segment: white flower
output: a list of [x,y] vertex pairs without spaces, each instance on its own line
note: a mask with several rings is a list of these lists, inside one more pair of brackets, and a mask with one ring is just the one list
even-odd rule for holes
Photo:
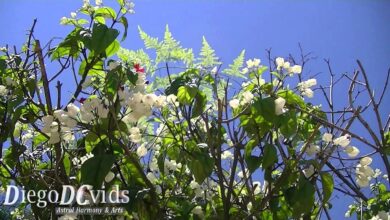
[[371,164],[372,162],[372,158],[370,157],[365,157],[360,160],[360,165],[365,166],[367,166]]
[[316,79],[312,79],[314,78],[310,79],[304,82],[305,84],[305,86],[310,87],[315,86],[317,83]]
[[4,97],[8,95],[8,90],[5,86],[1,85],[0,86],[0,97]]
[[155,158],[153,158],[149,165],[150,170],[154,172],[157,172],[159,170],[158,165],[157,159]]
[[102,104],[100,105],[99,105],[97,109],[97,113],[100,118],[106,118],[108,117],[109,109],[105,108]]
[[275,62],[277,66],[277,69],[280,70],[281,68],[282,66],[283,68],[284,62],[284,58],[280,57],[276,58]]
[[160,95],[162,96],[157,96],[155,100],[154,106],[158,108],[160,108],[166,106],[167,102],[166,101],[166,96]]
[[375,169],[375,175],[374,173],[373,178],[375,178],[379,177],[382,173],[380,169]]
[[332,134],[328,133],[324,133],[322,139],[324,142],[328,143],[332,142],[333,136]]
[[284,62],[283,64],[283,68],[287,70],[290,68],[290,63],[288,62]]
[[358,164],[356,168],[356,174],[367,178],[374,176],[375,173],[374,173],[373,169],[369,166],[363,166],[360,164]]
[[10,77],[8,75],[5,79],[6,85],[9,86],[14,86],[18,84]]
[[238,108],[239,106],[239,100],[237,99],[233,99],[229,101],[229,105],[234,109]]
[[341,147],[345,147],[349,145],[350,143],[350,137],[349,135],[345,135],[343,136],[342,136],[338,138],[334,139],[333,143],[336,145],[340,145]]
[[60,20],[60,24],[63,25],[67,24],[68,20],[68,18],[64,17],[63,16]]
[[150,106],[153,106],[157,97],[155,94],[151,93],[151,94],[144,95],[142,101],[144,103]]
[[78,13],[72,12],[70,13],[71,17],[72,18],[74,18],[72,19],[76,18],[77,14]]
[[200,188],[200,185],[194,180],[192,180],[189,185],[191,189],[194,189],[192,190]]
[[[237,175],[239,178],[244,178],[244,170],[243,172],[242,170],[238,172]],[[249,170],[245,170],[245,173],[247,177],[248,171]]]
[[79,114],[80,110],[81,109],[72,103],[71,103],[69,104],[68,104],[67,108],[67,112],[69,116],[74,118]]
[[303,170],[303,172],[306,178],[308,178],[312,176],[315,172],[315,169],[313,165],[310,165],[309,167]]
[[260,62],[261,62],[260,59],[254,59],[252,60],[250,59],[246,61],[247,67],[249,69],[255,68],[259,66]]
[[215,75],[217,73],[218,69],[217,67],[214,67],[211,71],[210,73],[213,75]]
[[379,219],[384,220],[390,220],[390,213],[385,211],[379,211],[377,215],[379,218]]
[[137,127],[133,127],[129,129],[131,135],[132,134],[139,134],[140,133],[140,129]]
[[252,202],[249,202],[247,205],[247,210],[250,210],[248,211],[252,210],[252,205],[253,207]]
[[356,157],[360,152],[359,149],[354,146],[348,146],[345,148],[345,152],[349,155],[347,156],[354,158],[352,157]]
[[173,104],[175,103],[177,99],[176,95],[172,94],[171,94],[167,96],[167,102]]
[[247,74],[249,71],[250,70],[246,67],[242,69],[241,73],[243,74]]
[[137,148],[137,152],[136,152],[139,157],[144,157],[147,153],[147,147],[146,149],[145,144],[143,144]]
[[369,179],[364,177],[358,177],[356,181],[356,183],[359,187],[364,188],[362,187],[367,187],[369,184]]
[[152,172],[148,172],[146,176],[151,183],[155,184],[157,182],[157,178]]
[[284,108],[286,101],[284,98],[280,97],[278,98],[275,100],[274,99],[275,107],[275,113],[276,115],[280,115],[284,113]]
[[302,67],[299,65],[295,65],[291,67],[291,72],[295,73],[296,74],[300,74],[302,71]]
[[[311,156],[318,153],[319,151],[320,153],[320,147],[317,145],[310,144],[310,145],[306,147],[306,154],[309,156]],[[304,144],[303,148],[305,146]]]
[[110,182],[114,179],[115,175],[113,172],[109,171],[105,178],[105,182],[109,183]]
[[314,92],[309,88],[316,85],[317,83],[316,79],[309,79],[309,80],[298,83],[297,88],[298,86],[298,88],[302,94],[302,95],[312,98],[314,94]]
[[55,132],[51,131],[50,136],[50,138],[48,142],[50,144],[56,144],[60,142],[60,136],[59,132]]
[[137,134],[132,134],[129,136],[130,140],[134,143],[140,143],[142,139],[142,135],[139,133]]
[[201,206],[197,206],[193,208],[191,212],[201,218],[205,217],[204,216],[203,210],[202,210]]
[[114,62],[110,62],[108,68],[109,71],[111,71],[117,68],[120,64],[119,62],[113,61]]
[[229,150],[225,150],[221,155],[221,159],[233,159],[233,155]]
[[311,88],[306,88],[308,89],[303,90],[301,94],[304,96],[307,96],[309,98],[313,98],[314,94],[313,90],[309,89]]
[[247,91],[242,94],[242,98],[243,98],[240,104],[243,105],[250,103],[254,97],[254,95],[249,91]]
[[75,135],[74,137],[73,133],[70,128],[66,127],[62,127],[61,130],[61,139],[67,143],[68,143],[75,140]]
[[261,191],[261,183],[259,181],[255,181],[253,182],[254,192],[252,192],[256,195],[260,193]]
[[86,78],[82,85],[82,88],[85,89],[92,85],[93,81],[92,77],[88,77],[90,76],[86,77]]
[[103,1],[102,3],[102,0],[95,0],[95,4],[98,6],[102,5]]

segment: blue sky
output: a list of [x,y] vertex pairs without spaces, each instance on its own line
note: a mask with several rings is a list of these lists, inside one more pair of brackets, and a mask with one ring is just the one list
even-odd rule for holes
[[[130,27],[128,37],[122,46],[126,48],[136,49],[144,47],[136,32],[139,24],[145,32],[153,36],[162,36],[166,24],[169,24],[170,29],[176,39],[180,40],[184,47],[194,48],[197,53],[200,49],[202,36],[205,36],[223,62],[227,65],[238,55],[241,50],[245,49],[247,58],[258,57],[265,61],[266,57],[265,49],[272,48],[273,56],[299,55],[298,42],[302,45],[306,52],[312,52],[317,59],[313,60],[305,70],[304,77],[308,78],[319,73],[319,83],[324,84],[328,81],[326,73],[327,67],[323,59],[330,58],[334,73],[339,74],[353,71],[357,66],[355,60],[360,59],[364,65],[374,88],[378,91],[382,88],[387,70],[390,66],[390,1],[378,0],[364,0],[349,1],[343,0],[309,1],[304,0],[290,1],[272,0],[274,1],[236,0],[192,1],[167,0],[161,1],[146,0],[136,2],[136,14],[128,17]],[[26,34],[34,18],[38,18],[35,35],[40,38],[42,43],[46,42],[52,37],[64,37],[70,29],[59,25],[59,21],[62,16],[69,16],[70,11],[74,11],[81,5],[83,1],[71,0],[36,0],[32,1],[22,0],[7,1],[3,0],[0,3],[0,46],[7,44],[20,46],[26,38]],[[344,199],[341,194],[340,199],[336,199],[332,213],[338,219],[342,218],[347,207]],[[341,85],[342,90],[337,90],[337,103],[340,108],[346,99],[345,85]],[[382,112],[385,119],[389,113],[389,107],[383,106]],[[105,4],[112,5],[112,1],[105,0]],[[389,93],[385,100],[389,100]]]

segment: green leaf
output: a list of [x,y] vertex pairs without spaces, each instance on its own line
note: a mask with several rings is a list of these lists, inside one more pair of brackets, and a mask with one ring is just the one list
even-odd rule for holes
[[215,54],[215,52],[210,46],[206,40],[204,36],[203,38],[202,42],[202,46],[200,54],[200,59],[202,67],[207,68],[208,68],[219,65],[222,63],[218,61],[219,59]]
[[65,40],[58,45],[51,54],[51,59],[52,61],[60,58],[70,56],[77,57],[80,51],[80,39],[81,41],[80,33],[81,29],[79,28],[75,28],[65,39]]
[[81,180],[82,184],[88,184],[94,186],[94,189],[100,189],[100,187],[103,182],[103,181],[107,174],[111,169],[115,161],[115,156],[113,155],[95,155],[95,156],[91,158],[84,162],[81,168]]
[[148,49],[151,49],[149,48],[155,49],[159,48],[159,45],[158,38],[155,38],[151,37],[143,31],[140,27],[139,25],[138,27],[139,33],[141,38],[144,42],[145,47]]
[[118,51],[120,47],[120,44],[118,40],[116,40],[111,44],[109,45],[105,51],[106,58],[107,57],[109,57],[115,55]]
[[166,88],[165,93],[165,95],[175,94],[175,96],[178,92],[178,89],[182,86],[184,86],[187,81],[184,77],[180,76],[176,78],[175,78],[170,85]]
[[270,122],[275,122],[275,120],[277,116],[275,113],[275,106],[274,99],[271,97],[267,97],[269,98],[261,99],[257,99],[253,104],[251,110],[253,115],[260,115],[266,120]]
[[293,105],[297,105],[301,107],[302,109],[305,105],[305,103],[303,99],[298,95],[293,92],[294,91],[288,90],[279,90],[277,93],[278,96],[283,98],[285,99],[287,104]]
[[298,127],[297,119],[296,116],[295,111],[291,110],[286,114],[281,115],[281,121],[280,130],[284,137],[289,138],[295,134],[296,134]]
[[109,99],[114,101],[114,97],[115,98],[121,82],[121,80],[117,71],[111,71],[107,73],[105,85],[105,91],[109,98]]
[[196,182],[201,183],[208,177],[210,176],[213,170],[214,166],[214,162],[212,158],[208,155],[208,153],[196,151],[192,152],[188,166],[191,172],[195,177]]
[[85,140],[85,148],[87,153],[93,152],[92,151],[97,145],[102,140],[106,138],[106,136],[105,135],[99,136],[92,132],[90,132],[86,135]]
[[207,102],[207,100],[206,96],[202,91],[198,91],[198,92],[195,97],[195,100],[194,105],[192,111],[192,116],[190,117],[194,118],[200,115],[204,112],[205,106]]
[[301,176],[297,187],[291,187],[286,190],[285,195],[286,199],[288,203],[291,207],[293,212],[294,217],[298,217],[302,214],[306,213],[306,214],[311,212],[313,205],[314,207],[315,197],[315,189],[311,182],[306,179],[306,178]]
[[128,31],[128,21],[126,17],[124,16],[123,15],[120,19],[120,23],[122,23],[124,27],[124,32],[123,36],[121,40],[122,42],[126,39]]
[[[94,76],[103,77],[105,76],[105,72],[103,68],[103,62],[102,60],[98,60],[93,66],[94,67],[89,68],[87,76]],[[84,59],[80,65],[79,70],[79,75],[83,75],[84,72],[86,67],[87,67],[87,63]]]
[[230,64],[228,68],[222,71],[225,74],[239,77],[243,78],[247,78],[242,74],[240,69],[242,68],[244,62],[245,50],[242,50],[238,57],[233,61],[233,64]]
[[116,13],[112,8],[108,7],[101,7],[96,10],[94,15],[96,16],[94,17],[98,17],[100,16],[106,18],[110,18],[115,19],[117,15],[116,14]]
[[94,51],[95,55],[97,55],[103,52],[114,42],[116,38],[119,34],[118,30],[112,28],[108,28],[105,24],[95,23],[93,27],[92,33],[92,37],[90,38],[85,38],[83,39],[86,46],[86,47],[92,51]]
[[65,153],[63,160],[64,165],[66,173],[69,177],[70,174],[71,168],[71,162],[69,156],[69,154],[67,153]]
[[321,176],[323,192],[323,203],[326,204],[329,200],[332,194],[334,187],[334,183],[333,178],[331,174],[325,172],[321,172],[320,176]]
[[274,146],[270,144],[266,144],[264,147],[263,163],[262,164],[263,169],[265,169],[272,165],[278,161],[277,155],[277,151],[275,147]]
[[128,80],[134,85],[136,85],[136,83],[138,79],[138,75],[137,73],[129,72],[128,71],[127,76]]
[[247,167],[250,173],[252,173],[257,169],[259,168],[262,163],[263,159],[262,161],[263,158],[261,157],[250,155],[246,157],[245,156],[245,160],[247,164]]
[[177,97],[179,102],[183,104],[187,104],[187,105],[191,104],[191,103],[197,94],[198,93],[198,89],[196,87],[186,86],[181,86],[178,90]]

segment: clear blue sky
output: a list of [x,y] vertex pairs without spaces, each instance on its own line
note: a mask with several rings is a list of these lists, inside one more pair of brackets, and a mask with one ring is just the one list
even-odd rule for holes
[[[229,1],[216,0],[212,1],[174,0],[158,1],[146,0],[136,2],[136,14],[129,17],[130,30],[127,39],[122,46],[126,48],[136,49],[144,47],[137,34],[137,25],[141,26],[146,32],[153,36],[161,36],[167,23],[175,38],[181,41],[184,47],[194,48],[196,52],[200,49],[202,36],[206,37],[211,46],[215,49],[221,60],[227,64],[238,55],[242,49],[246,49],[247,58],[258,57],[265,61],[266,57],[265,49],[272,48],[274,56],[299,55],[298,43],[301,43],[306,52],[310,51],[318,58],[310,63],[304,74],[307,78],[318,73],[323,73],[318,77],[320,83],[324,84],[328,81],[325,74],[328,70],[322,58],[330,58],[334,72],[338,74],[346,72],[352,72],[356,67],[355,59],[361,59],[372,81],[372,85],[377,91],[381,88],[385,78],[385,74],[390,65],[390,1],[378,0],[362,0],[348,1],[344,0],[310,1],[301,0],[293,1],[282,1],[278,0],[266,1],[245,0]],[[26,37],[26,30],[31,26],[33,18],[38,18],[38,23],[36,29],[36,36],[40,38],[42,42],[46,42],[53,36],[64,37],[70,29],[59,25],[59,19],[63,16],[69,16],[70,12],[76,10],[82,3],[76,0],[36,0],[32,1],[22,0],[1,0],[0,5],[0,45],[10,44],[20,46]],[[343,218],[347,206],[342,195],[340,200],[336,198],[332,214],[337,219]],[[340,107],[346,98],[346,93],[339,92],[337,96]],[[385,107],[382,112],[385,119],[389,113],[389,107]],[[105,0],[106,4],[112,5],[113,0]],[[388,105],[389,94],[385,100]]]

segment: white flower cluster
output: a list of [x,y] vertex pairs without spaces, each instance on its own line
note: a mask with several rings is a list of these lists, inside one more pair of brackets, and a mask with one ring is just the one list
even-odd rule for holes
[[[127,124],[137,122],[140,118],[144,116],[147,117],[151,115],[152,111],[152,107],[160,108],[165,106],[166,105],[168,101],[168,97],[162,95],[158,96],[152,93],[148,94],[143,94],[139,92],[138,92],[130,96],[126,102],[127,106],[129,107],[125,115],[122,120]],[[122,100],[125,99],[125,94],[121,95],[119,95]]]
[[308,98],[312,98],[314,96],[314,92],[313,91],[310,87],[315,86],[317,83],[316,79],[309,79],[309,80],[298,83],[298,85],[297,85],[299,90],[303,96],[307,96]]
[[[305,151],[305,152],[308,156],[312,156],[320,152],[320,147],[318,145],[310,144],[306,147],[306,148]],[[305,146],[305,145],[301,147],[304,148]]]
[[178,163],[174,160],[165,159],[164,166],[164,172],[167,173],[175,171],[182,168],[182,164],[180,163]]
[[383,211],[379,211],[377,215],[371,218],[371,220],[390,220],[390,212]]
[[139,147],[138,147],[136,152],[139,157],[143,157],[147,154],[148,150],[146,147],[146,143],[141,144]]
[[75,138],[73,134],[72,129],[77,126],[77,120],[80,110],[78,107],[71,103],[67,107],[67,111],[62,110],[55,110],[52,115],[48,115],[41,117],[44,125],[41,130],[42,132],[46,134],[50,137],[49,144],[53,144],[60,143],[61,139],[67,142],[73,141]]
[[359,187],[367,187],[369,184],[369,182],[375,174],[372,168],[369,166],[372,162],[372,158],[370,157],[366,157],[362,158],[356,168],[356,182]]
[[80,114],[81,118],[85,123],[89,123],[97,116],[100,118],[107,118],[109,112],[109,108],[108,110],[103,103],[103,102],[104,101],[97,97],[91,97],[87,99],[86,99],[82,105],[80,109]]
[[201,219],[204,219],[204,214],[201,206],[197,205],[199,206],[196,206],[193,208],[191,212],[196,215]]
[[137,143],[141,142],[142,134],[141,136],[140,129],[137,127],[133,127],[129,129],[130,133],[129,139],[130,137],[130,139],[133,143]]
[[213,191],[209,189],[214,189],[218,187],[216,182],[208,179],[201,184],[200,184],[194,180],[191,181],[189,185],[195,194],[195,197],[198,198],[206,198],[207,200],[211,200],[213,195]]
[[221,159],[226,160],[224,159],[228,159],[232,160],[234,157],[232,153],[228,150],[225,150],[221,155]]
[[245,74],[249,72],[251,72],[257,69],[260,65],[261,60],[256,58],[252,60],[251,59],[247,60],[246,63],[247,66],[244,69],[243,67],[242,73]]
[[341,136],[333,140],[333,135],[329,133],[324,133],[322,139],[324,142],[329,143],[333,143],[334,145],[338,145],[344,148],[344,152],[347,153],[348,156],[352,158],[356,157],[360,152],[360,151],[357,147],[348,145],[351,143],[350,137],[348,134],[346,135]]
[[8,90],[4,85],[0,85],[0,97],[4,97],[3,98],[7,96],[8,94]]
[[246,91],[242,93],[240,101],[239,99],[233,99],[229,101],[229,105],[234,109],[238,108],[239,106],[243,106],[248,104],[253,100],[254,96],[250,91]]
[[115,178],[115,174],[111,171],[109,171],[105,178],[105,182],[109,183],[110,182]]
[[280,97],[278,97],[278,98],[274,100],[275,108],[275,113],[276,115],[280,115],[284,113],[285,112],[285,108],[284,108],[286,101],[284,98]]
[[275,62],[277,66],[277,70],[279,70],[279,71],[283,69],[291,76],[295,73],[296,74],[300,74],[302,71],[302,67],[299,65],[297,65],[291,66],[290,62],[284,60],[284,58],[280,57],[279,57],[275,59]]

